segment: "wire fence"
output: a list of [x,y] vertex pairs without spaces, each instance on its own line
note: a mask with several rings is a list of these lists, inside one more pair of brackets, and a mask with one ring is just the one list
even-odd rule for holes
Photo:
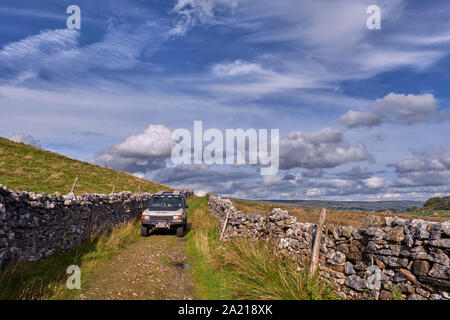
[[[194,190],[192,189],[180,189],[176,191],[179,191],[185,194],[186,199],[191,198],[193,195],[194,197]],[[77,176],[71,188],[71,193],[74,193],[79,182],[79,178]],[[111,191],[111,193],[115,193],[116,185],[114,183]],[[138,186],[137,194],[141,194],[141,188],[142,187]],[[151,193],[150,191],[149,193]]]

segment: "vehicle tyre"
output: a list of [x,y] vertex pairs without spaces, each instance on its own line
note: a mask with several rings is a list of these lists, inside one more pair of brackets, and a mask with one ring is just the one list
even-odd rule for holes
[[149,235],[148,228],[147,226],[141,226],[141,236],[146,237]]
[[181,226],[177,228],[176,231],[178,237],[183,237],[184,235],[184,226]]

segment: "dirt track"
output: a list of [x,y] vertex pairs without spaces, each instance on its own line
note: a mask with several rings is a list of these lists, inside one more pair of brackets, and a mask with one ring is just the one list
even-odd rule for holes
[[100,263],[95,274],[86,275],[90,279],[88,288],[82,288],[79,299],[100,299],[104,300],[125,299],[192,299],[193,284],[189,279],[189,273],[186,269],[186,256],[184,249],[185,238],[178,238],[173,232],[163,231],[158,231],[146,238],[142,238],[110,259]]

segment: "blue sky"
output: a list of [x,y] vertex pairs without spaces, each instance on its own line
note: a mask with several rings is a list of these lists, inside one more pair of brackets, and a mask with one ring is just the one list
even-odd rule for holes
[[[272,0],[76,1],[4,1],[0,5],[0,135],[35,145],[79,159],[127,171],[136,175],[174,186],[214,192],[227,196],[257,198],[363,200],[421,199],[450,193],[450,155],[448,145],[450,109],[450,26],[448,1],[326,1]],[[281,171],[275,176],[261,177],[257,167],[189,165],[175,166],[170,162],[170,133],[177,128],[192,129],[194,120],[202,120],[205,128],[231,129],[244,128],[280,128],[280,151]],[[367,7],[375,3],[381,7],[381,30],[370,30],[366,27]],[[68,30],[66,8],[74,3],[81,8],[81,30]]]

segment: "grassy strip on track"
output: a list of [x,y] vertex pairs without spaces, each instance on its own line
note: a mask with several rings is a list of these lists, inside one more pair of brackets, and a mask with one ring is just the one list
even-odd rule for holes
[[232,292],[229,286],[230,282],[230,277],[227,271],[216,264],[217,255],[213,255],[212,250],[217,250],[221,245],[217,235],[218,223],[207,212],[207,196],[201,198],[197,198],[189,205],[188,220],[190,223],[190,230],[187,235],[186,250],[192,262],[191,276],[195,284],[195,294],[199,299],[212,300],[227,300],[232,299]]

